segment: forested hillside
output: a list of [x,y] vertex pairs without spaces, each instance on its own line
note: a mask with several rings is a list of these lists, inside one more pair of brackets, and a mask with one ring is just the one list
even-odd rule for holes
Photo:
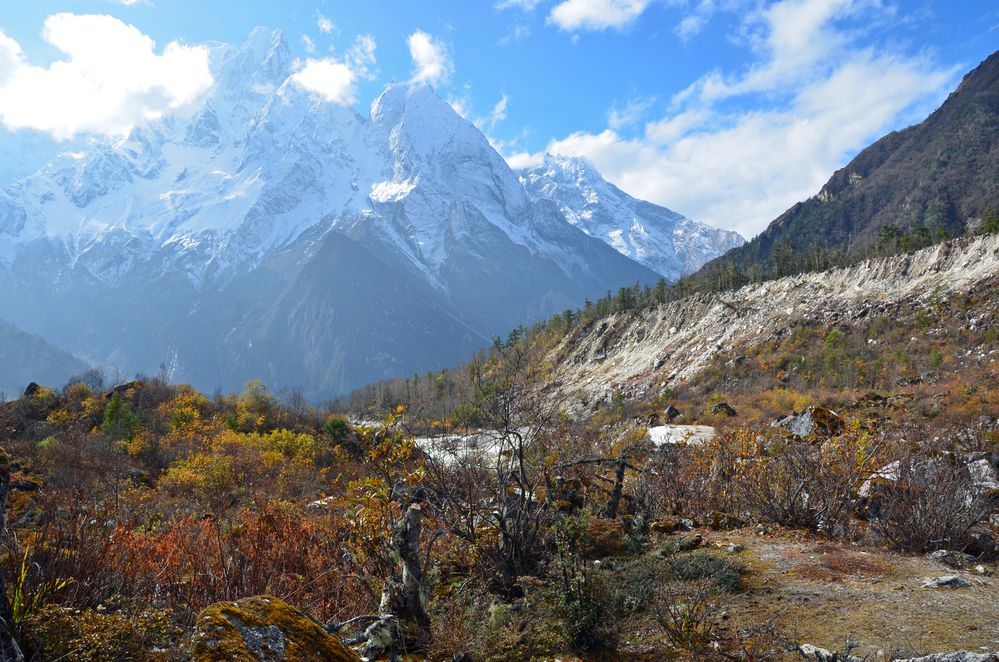
[[979,226],[988,208],[999,199],[999,51],[971,71],[943,105],[921,123],[881,138],[833,175],[817,195],[790,208],[750,242],[709,263],[698,276],[708,278],[727,269],[768,271],[776,268],[786,273],[790,262],[811,255],[820,260],[829,255],[858,256],[877,248],[906,249],[946,237],[958,236]]
[[58,383],[63,382],[72,375],[83,371],[87,367],[85,363],[68,352],[55,347],[40,337],[26,332],[7,322],[0,320],[0,363],[3,367],[0,371],[0,393],[11,399],[17,397],[31,381],[38,381],[48,383]]

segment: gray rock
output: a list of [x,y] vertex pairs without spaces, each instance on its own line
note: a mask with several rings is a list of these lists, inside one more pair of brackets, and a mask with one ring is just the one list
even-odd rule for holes
[[933,552],[928,556],[933,559],[949,567],[956,569],[962,569],[970,566],[975,561],[974,557],[968,554],[961,552],[941,549]]
[[931,578],[925,578],[922,585],[929,588],[968,588],[972,585],[967,581],[956,575],[949,575]]
[[703,537],[699,534],[695,534],[691,536],[685,536],[677,542],[676,547],[678,551],[691,551],[700,547],[703,543]]
[[726,402],[721,402],[712,407],[711,414],[722,415],[729,417],[733,417],[737,416],[736,410]]
[[782,429],[793,437],[804,439],[815,434],[821,434],[825,436],[832,436],[840,433],[845,425],[843,419],[833,411],[821,406],[810,406],[800,413],[794,413],[777,421],[772,425]]
[[920,657],[900,659],[893,660],[893,662],[999,662],[999,654],[995,653],[976,653],[965,651],[959,651],[950,653],[938,653]]
[[842,654],[825,649],[809,644],[802,644],[795,649],[798,654],[806,660],[817,662],[864,662],[861,658],[847,654]]

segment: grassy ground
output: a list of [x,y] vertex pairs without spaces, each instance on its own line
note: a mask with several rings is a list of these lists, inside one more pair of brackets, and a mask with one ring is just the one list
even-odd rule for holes
[[[925,556],[910,556],[834,543],[795,532],[776,532],[765,536],[749,529],[723,533],[704,532],[707,544],[739,543],[746,549],[736,556],[751,570],[746,579],[747,591],[731,596],[728,608],[730,619],[742,625],[772,621],[792,640],[843,651],[847,641],[857,644],[856,656],[876,656],[881,650],[890,654],[999,649],[999,579],[969,571],[957,571]],[[925,578],[957,573],[972,584],[968,589],[934,589],[921,586]],[[985,565],[987,572],[995,571],[995,565]]]

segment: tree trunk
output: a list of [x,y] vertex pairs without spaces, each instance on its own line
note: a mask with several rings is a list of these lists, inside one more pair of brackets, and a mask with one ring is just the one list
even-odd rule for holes
[[[393,635],[393,648],[405,653],[425,653],[430,637],[430,619],[427,609],[428,598],[420,558],[420,546],[422,511],[419,504],[411,504],[402,519],[396,525],[392,540],[392,552],[402,566],[401,578],[397,581],[394,577],[385,581],[382,594],[380,608],[381,614],[394,616],[396,631]],[[382,629],[390,625],[387,619],[382,624]]]
[[607,518],[613,519],[617,518],[620,502],[622,495],[625,475],[627,463],[624,457],[621,457],[617,463],[614,485],[611,494],[605,513]]

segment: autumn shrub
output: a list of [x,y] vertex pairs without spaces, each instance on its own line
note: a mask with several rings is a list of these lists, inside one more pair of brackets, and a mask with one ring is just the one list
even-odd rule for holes
[[235,503],[242,486],[233,467],[233,457],[199,453],[187,459],[179,461],[169,468],[159,481],[159,488],[172,496],[180,498],[193,498],[218,508]]
[[740,507],[754,516],[785,526],[807,528],[837,536],[851,536],[856,492],[864,480],[874,469],[882,450],[882,442],[854,425],[852,429],[819,445],[758,431],[744,430],[736,435],[741,449],[734,476],[734,486]]
[[633,495],[635,506],[647,525],[662,518],[693,517],[716,510],[727,510],[730,504],[729,495],[726,488],[735,458],[733,450],[726,439],[717,438],[702,446],[683,444],[668,444],[661,447],[650,457],[644,470],[639,477]]
[[685,659],[705,659],[709,652],[719,630],[721,621],[720,611],[716,606],[718,589],[708,580],[682,581],[667,579],[661,583],[658,591],[652,602],[654,621],[674,651]]
[[613,591],[606,578],[591,568],[583,566],[571,577],[568,584],[569,590],[564,592],[559,603],[560,613],[567,636],[568,648],[574,652],[592,655],[615,650],[619,635],[618,629],[619,619],[613,609]]
[[591,518],[588,523],[583,540],[582,549],[583,554],[586,558],[597,559],[617,555],[623,552],[625,532],[620,519],[596,518]]

